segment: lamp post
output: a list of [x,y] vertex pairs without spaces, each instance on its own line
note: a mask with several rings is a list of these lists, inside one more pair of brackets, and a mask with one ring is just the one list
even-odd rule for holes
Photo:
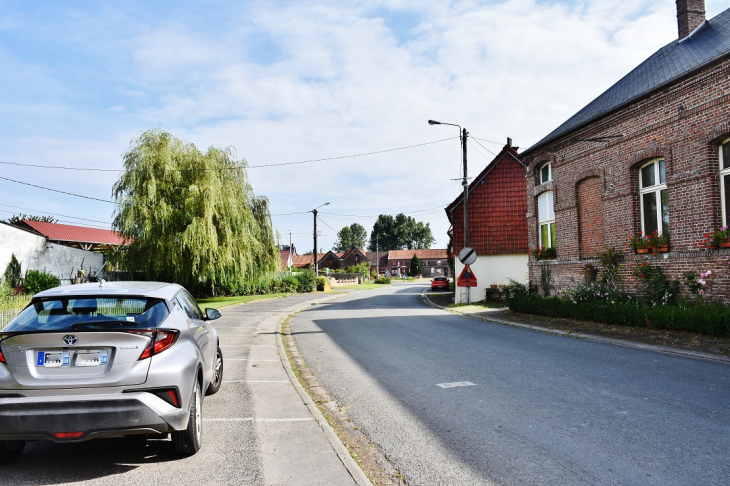
[[312,210],[314,217],[314,236],[313,234],[314,239],[313,262],[313,266],[315,277],[318,276],[318,269],[317,254],[318,256],[317,247],[317,219],[318,209],[331,203],[327,202],[323,204]]
[[[447,125],[459,127],[461,146],[462,144],[463,168],[463,178],[462,182],[464,193],[464,247],[469,247],[469,242],[468,195],[467,159],[467,141],[468,133],[466,129],[456,124],[441,122],[433,120],[428,120],[428,125]],[[470,304],[470,287],[467,287],[467,304]]]

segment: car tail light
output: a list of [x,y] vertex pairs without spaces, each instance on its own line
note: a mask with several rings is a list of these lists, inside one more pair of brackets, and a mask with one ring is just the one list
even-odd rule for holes
[[78,438],[82,436],[83,436],[84,432],[60,432],[58,433],[53,433],[53,436],[59,439],[69,439]]
[[1,350],[0,351],[0,363],[7,364],[4,356]]
[[150,392],[159,398],[163,400],[169,404],[177,408],[180,408],[180,404],[178,392],[174,387],[169,389],[162,389],[150,390]]
[[168,330],[158,329],[153,332],[145,331],[141,332],[129,331],[135,333],[147,335],[151,337],[151,340],[140,356],[139,361],[153,356],[160,353],[169,348],[174,344],[179,336],[179,331],[175,330]]

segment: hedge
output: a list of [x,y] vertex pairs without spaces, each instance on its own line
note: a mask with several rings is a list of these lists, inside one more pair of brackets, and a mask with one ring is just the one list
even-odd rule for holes
[[592,301],[575,303],[571,300],[554,297],[545,297],[532,294],[527,295],[520,294],[509,296],[508,307],[515,312],[587,320],[604,323],[637,327],[649,327],[659,329],[670,329],[697,332],[714,336],[730,336],[730,308],[721,304],[715,303],[683,306],[673,305],[643,306],[634,301],[612,303],[604,301]]

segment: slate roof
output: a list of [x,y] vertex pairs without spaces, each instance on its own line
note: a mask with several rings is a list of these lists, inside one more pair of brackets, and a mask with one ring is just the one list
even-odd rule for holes
[[23,224],[41,235],[51,240],[66,243],[81,243],[99,245],[107,245],[118,246],[127,244],[126,240],[115,231],[102,229],[54,223],[27,220],[23,220]]
[[608,114],[686,76],[697,70],[730,54],[730,8],[700,25],[690,36],[676,40],[660,49],[598,97],[541,140],[521,154],[527,154]]

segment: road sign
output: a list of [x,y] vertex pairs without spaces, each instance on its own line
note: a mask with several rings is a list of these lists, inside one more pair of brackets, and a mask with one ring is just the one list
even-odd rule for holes
[[459,276],[457,280],[457,286],[464,287],[473,287],[477,286],[477,279],[470,267],[467,263]]
[[461,249],[458,255],[460,262],[465,265],[470,265],[474,263],[477,259],[477,255],[474,249],[469,247],[464,247],[466,248]]

